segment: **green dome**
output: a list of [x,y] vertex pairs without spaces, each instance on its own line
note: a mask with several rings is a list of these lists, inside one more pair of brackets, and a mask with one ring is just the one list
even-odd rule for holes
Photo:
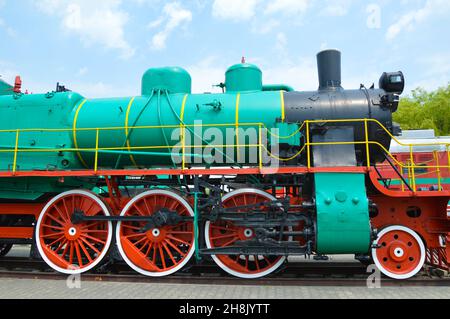
[[234,65],[227,70],[226,75],[226,86],[227,92],[257,91],[261,91],[263,87],[262,80],[262,72],[257,66],[252,64],[245,63],[243,64],[238,64]]
[[166,67],[162,68],[154,68],[147,70],[143,76],[142,81],[142,95],[151,95],[152,90],[168,90],[172,94],[182,93],[189,94],[191,93],[192,82],[191,77],[188,72],[184,69],[179,67]]

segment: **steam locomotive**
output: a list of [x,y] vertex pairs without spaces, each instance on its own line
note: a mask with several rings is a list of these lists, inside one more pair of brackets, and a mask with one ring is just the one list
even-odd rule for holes
[[[421,270],[431,249],[445,250],[449,225],[445,212],[450,193],[444,189],[420,190],[413,182],[417,163],[396,163],[389,153],[390,141],[402,132],[392,119],[405,85],[403,72],[382,73],[378,88],[362,86],[355,90],[344,90],[341,85],[341,53],[335,49],[318,53],[319,90],[311,92],[297,92],[287,85],[264,85],[260,68],[246,62],[228,68],[222,94],[191,94],[191,76],[186,70],[176,67],[150,69],[142,77],[142,96],[127,98],[88,99],[61,87],[46,94],[23,94],[16,88],[6,85],[0,86],[0,113],[5,120],[0,122],[0,242],[4,256],[14,244],[31,243],[33,257],[42,259],[52,268],[62,273],[84,273],[113,259],[123,260],[136,271],[147,276],[166,276],[175,273],[190,263],[212,260],[227,273],[242,278],[259,278],[275,272],[292,256],[339,254],[355,254],[360,260],[372,260],[385,275],[398,279],[410,278]],[[391,189],[376,166],[387,163],[407,189]],[[412,169],[412,176],[405,178],[404,167]],[[419,222],[433,218],[432,226]]]

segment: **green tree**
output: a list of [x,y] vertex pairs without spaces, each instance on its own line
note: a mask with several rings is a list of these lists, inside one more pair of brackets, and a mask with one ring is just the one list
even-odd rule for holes
[[401,99],[398,111],[394,115],[394,121],[398,122],[401,125],[402,129],[408,130],[417,129],[434,129],[437,135],[443,136],[450,135],[450,84],[446,87],[442,87],[432,92],[427,92],[426,90],[419,88],[412,92],[412,96]]

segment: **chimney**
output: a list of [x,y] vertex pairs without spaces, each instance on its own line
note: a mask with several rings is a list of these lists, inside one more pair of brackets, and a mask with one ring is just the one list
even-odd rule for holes
[[331,90],[342,89],[341,84],[341,52],[337,50],[332,49],[330,50],[325,50],[318,53],[317,57],[319,80],[319,90]]

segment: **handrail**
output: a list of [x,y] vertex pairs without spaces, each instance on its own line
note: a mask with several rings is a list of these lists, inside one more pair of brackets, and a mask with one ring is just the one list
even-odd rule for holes
[[[443,176],[442,169],[447,169],[450,173],[450,143],[441,142],[435,143],[404,143],[398,140],[382,123],[375,119],[339,119],[335,120],[308,120],[303,122],[295,132],[287,136],[280,136],[273,132],[263,123],[239,123],[237,128],[246,127],[258,127],[258,143],[252,144],[241,144],[238,140],[235,144],[211,145],[196,145],[195,148],[258,148],[258,162],[260,168],[264,168],[263,159],[263,150],[272,158],[282,161],[291,161],[306,154],[307,166],[309,170],[313,165],[312,154],[312,147],[316,146],[337,145],[365,145],[367,166],[370,170],[371,164],[371,146],[379,147],[404,174],[404,169],[408,170],[408,179],[412,185],[413,190],[417,191],[416,178],[422,175],[416,173],[416,169],[433,169],[437,176],[439,189],[441,189]],[[99,162],[99,154],[108,152],[130,154],[135,152],[144,155],[153,155],[149,152],[136,152],[138,151],[164,149],[168,145],[161,145],[114,147],[100,147],[100,139],[101,133],[105,132],[125,129],[125,127],[99,127],[95,128],[76,128],[76,132],[95,132],[95,148],[35,148],[29,147],[23,148],[18,145],[22,133],[43,132],[56,133],[67,132],[72,133],[75,129],[69,128],[35,129],[22,129],[0,130],[0,134],[5,133],[11,133],[15,134],[14,148],[0,149],[0,153],[13,153],[14,157],[12,171],[14,175],[18,168],[18,154],[23,153],[78,152],[94,152],[94,171],[98,172]],[[324,142],[311,142],[311,125],[319,123],[362,123],[364,132],[364,139],[360,141]],[[279,139],[289,139],[304,131],[305,142],[299,152],[288,158],[282,158],[270,152],[267,146],[263,144],[263,135],[264,129],[267,134]],[[405,162],[401,162],[394,156],[379,141],[370,141],[369,128],[369,123],[373,123],[380,127],[393,140],[400,145],[409,147],[409,159]],[[441,165],[437,154],[433,151],[434,159],[423,163],[415,163],[414,158],[414,148],[418,146],[445,146],[448,160],[448,165]],[[186,169],[186,156],[195,156],[199,154],[186,154],[186,149],[193,146],[185,144],[185,134],[180,134],[181,146],[176,145],[177,148],[181,148],[181,154],[176,155],[182,157],[182,169]],[[236,123],[220,123],[218,124],[183,124],[182,129],[201,127],[223,127],[236,128]],[[181,125],[157,125],[153,126],[143,126],[127,127],[127,129],[136,130],[167,129],[178,129]],[[175,154],[168,153],[165,155],[170,156]],[[157,154],[162,157],[162,152]],[[427,165],[433,163],[437,165]],[[402,189],[406,186],[402,184]]]

